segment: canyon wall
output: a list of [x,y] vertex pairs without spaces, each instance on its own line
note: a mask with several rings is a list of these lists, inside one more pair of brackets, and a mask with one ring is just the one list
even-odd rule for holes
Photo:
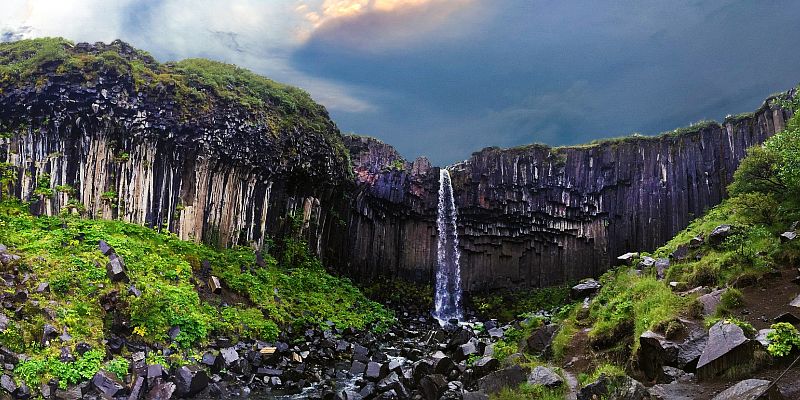
[[[197,90],[207,92],[198,106],[187,110],[175,87],[183,76],[158,64],[148,56],[123,43],[71,45],[57,41],[55,48],[64,51],[33,70],[28,82],[8,78],[8,74],[0,83],[0,167],[6,175],[4,193],[31,203],[34,214],[55,215],[65,212],[126,221],[174,232],[183,239],[201,241],[225,246],[248,245],[259,249],[267,238],[285,234],[291,218],[302,218],[305,238],[319,247],[326,223],[333,219],[324,204],[340,197],[338,185],[352,177],[339,132],[322,107],[296,110],[298,114],[314,116],[314,130],[281,116],[279,100],[265,97],[262,108],[248,108],[213,93],[213,88],[196,82]],[[62,66],[80,59],[96,60],[110,52],[121,58],[115,66],[93,66],[71,72]],[[143,64],[158,81],[140,83],[132,73],[119,73],[120,69]],[[278,88],[275,93],[285,96],[308,96],[302,93],[287,93]]]
[[[304,93],[224,64],[194,61],[163,64],[121,42],[73,45],[60,39],[44,39],[0,46],[0,197],[12,196],[29,202],[35,214],[76,213],[91,217],[118,219],[174,232],[181,238],[227,246],[243,245],[261,248],[296,228],[328,266],[366,283],[380,276],[432,283],[437,256],[436,221],[440,170],[422,157],[409,163],[390,146],[366,137],[342,136],[324,109]],[[555,148],[539,145],[509,149],[487,148],[473,154],[468,160],[450,167],[459,219],[463,287],[468,291],[553,285],[599,274],[611,265],[616,256],[632,250],[653,250],[725,197],[725,189],[747,149],[783,129],[789,113],[766,102],[758,111],[717,123],[702,124],[657,137],[632,137],[582,146]]]
[[[656,137],[630,137],[582,146],[552,148],[538,144],[510,149],[488,148],[475,153],[467,160],[450,167],[459,212],[462,276],[465,290],[474,291],[502,288],[541,287],[599,275],[613,264],[617,256],[629,251],[651,251],[686,227],[691,220],[722,201],[735,170],[748,149],[783,129],[789,113],[766,102],[757,112],[727,119],[723,124],[704,123]],[[421,281],[433,280],[436,260],[436,231],[435,218],[439,171],[421,160],[400,166],[399,157],[391,147],[372,139],[354,138],[347,142],[355,161],[359,189],[350,220],[351,248],[346,262],[338,263],[349,275],[367,277],[383,274]]]

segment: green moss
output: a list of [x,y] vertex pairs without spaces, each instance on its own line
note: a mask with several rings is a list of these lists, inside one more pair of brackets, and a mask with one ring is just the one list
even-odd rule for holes
[[492,400],[526,400],[530,399],[553,400],[563,400],[566,392],[566,389],[564,385],[557,388],[547,388],[541,385],[533,385],[525,383],[516,388],[505,388],[496,394],[492,394],[489,398]]
[[[21,257],[17,268],[36,277],[28,282],[31,298],[55,310],[55,319],[49,322],[59,331],[66,328],[75,343],[84,342],[102,349],[102,340],[110,334],[111,313],[116,313],[129,320],[135,337],[147,343],[169,344],[168,331],[176,325],[181,330],[172,347],[186,349],[203,344],[211,335],[268,340],[277,338],[280,327],[290,325],[301,327],[312,325],[327,328],[327,320],[339,327],[383,329],[394,321],[393,315],[377,303],[368,300],[349,280],[329,275],[312,256],[304,255],[305,265],[279,265],[275,258],[266,253],[267,267],[257,267],[252,250],[247,248],[222,250],[178,239],[173,235],[118,221],[90,220],[71,216],[57,217],[33,217],[27,213],[25,203],[0,203],[0,241]],[[17,376],[30,381],[56,376],[65,376],[64,382],[74,382],[77,377],[74,370],[85,370],[83,363],[72,366],[53,364],[50,358],[57,357],[57,347],[40,348],[38,344],[44,323],[44,315],[29,302],[23,319],[12,319],[8,329],[0,335],[0,343],[31,356],[31,362],[22,364]],[[125,263],[130,283],[111,283],[103,266],[108,260],[97,250],[100,239],[108,242]],[[207,294],[205,283],[195,279],[201,260],[209,260],[214,274],[222,278],[226,297]],[[107,313],[100,307],[100,298],[115,292],[119,300],[114,310]],[[42,280],[50,283],[51,293],[34,293],[34,289]],[[128,285],[135,285],[143,293],[138,298],[128,294]],[[110,364],[106,367],[121,369],[122,365]]]
[[600,347],[611,347],[615,344],[625,343],[634,354],[639,345],[638,337],[647,330],[652,329],[661,322],[674,319],[686,310],[687,300],[674,294],[666,284],[652,276],[638,276],[624,268],[605,274],[601,279],[603,286],[590,308],[590,317],[593,322],[593,326],[589,336],[593,343]]

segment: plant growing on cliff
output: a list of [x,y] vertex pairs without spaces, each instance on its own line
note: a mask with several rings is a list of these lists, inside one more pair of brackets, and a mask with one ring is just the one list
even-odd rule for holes
[[768,352],[774,356],[779,357],[784,357],[790,354],[795,349],[800,349],[800,333],[793,325],[784,322],[773,324],[770,328],[774,330],[767,334],[767,338],[770,343],[768,346]]
[[0,200],[4,200],[9,198],[11,194],[12,190],[12,184],[16,181],[17,177],[17,169],[12,163],[0,162]]

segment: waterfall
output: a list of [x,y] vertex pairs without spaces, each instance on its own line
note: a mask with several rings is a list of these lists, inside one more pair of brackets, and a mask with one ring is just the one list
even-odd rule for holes
[[444,325],[449,319],[462,319],[462,308],[461,299],[462,295],[460,269],[456,214],[456,210],[450,176],[446,169],[441,169],[437,220],[438,230],[438,252],[434,300],[435,304],[434,316]]

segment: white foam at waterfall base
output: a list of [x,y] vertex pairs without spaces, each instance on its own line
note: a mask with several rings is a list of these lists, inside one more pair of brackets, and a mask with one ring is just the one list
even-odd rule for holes
[[443,325],[453,319],[461,320],[463,316],[461,300],[462,296],[460,269],[460,252],[458,247],[457,214],[449,172],[445,169],[441,169],[437,219],[438,233],[438,251],[435,286],[433,316]]

